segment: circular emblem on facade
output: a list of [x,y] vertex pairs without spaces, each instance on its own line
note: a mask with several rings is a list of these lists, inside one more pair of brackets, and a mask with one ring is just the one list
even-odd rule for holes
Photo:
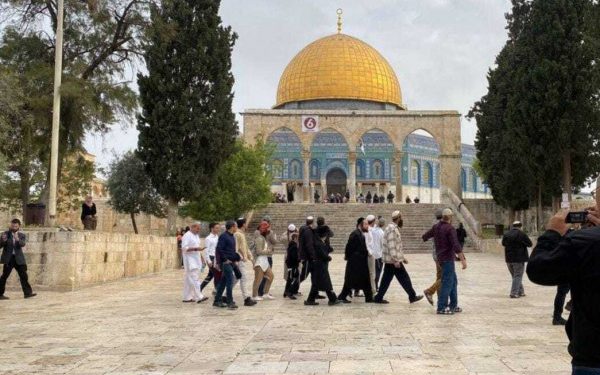
[[303,124],[305,128],[309,130],[313,130],[316,128],[317,124],[317,120],[313,117],[306,117],[304,120]]

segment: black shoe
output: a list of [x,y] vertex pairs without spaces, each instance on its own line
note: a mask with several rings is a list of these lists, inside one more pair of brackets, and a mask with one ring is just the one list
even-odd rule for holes
[[517,295],[510,295],[511,300],[512,299],[516,299],[521,298]]
[[552,324],[555,326],[563,326],[567,324],[567,320],[563,319],[565,318],[559,317],[561,318],[554,318]]
[[338,301],[340,301],[344,304],[349,304],[353,302],[347,299],[338,299]]
[[199,304],[208,300],[209,298],[205,296],[206,297],[204,297],[197,301],[198,305]]
[[227,302],[227,297],[226,296],[222,296],[221,300],[223,303],[227,303],[228,301]]
[[337,299],[333,301],[329,301],[328,304],[330,306],[334,306],[342,303],[342,301],[341,300],[337,300]]
[[386,299],[383,299],[379,300],[373,300],[373,303],[380,304],[389,304],[389,301],[385,300]]
[[234,310],[239,308],[238,307],[235,303],[235,302],[230,303],[232,304],[227,304],[227,308],[230,310]]
[[565,310],[569,311],[570,313],[572,310],[572,306],[573,304],[571,299],[570,302],[569,300],[565,306]]
[[32,293],[28,295],[25,295],[24,298],[27,298],[25,299],[35,297],[37,294],[38,293]]
[[218,302],[216,300],[213,304],[213,308],[214,307],[224,308],[227,307],[227,304],[222,302]]
[[2,295],[0,295],[0,300],[9,300],[10,298],[6,296]]
[[184,300],[181,302],[186,303],[190,303],[195,301],[192,299],[188,300]]
[[372,299],[370,300],[365,300],[365,303],[374,303],[376,302]]
[[411,305],[413,303],[415,303],[423,299],[425,297],[422,295],[417,295],[414,300],[410,301]]
[[318,295],[317,294],[316,299],[325,299],[328,298],[322,295]]
[[253,306],[257,304],[258,303],[251,298],[252,297],[247,297],[244,301],[244,306]]
[[304,301],[304,305],[307,306],[314,306],[319,305],[319,303],[315,301],[310,301],[306,300],[308,301]]

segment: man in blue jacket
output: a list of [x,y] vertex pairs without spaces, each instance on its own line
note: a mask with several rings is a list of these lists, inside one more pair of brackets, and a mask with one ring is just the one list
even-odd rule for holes
[[21,223],[19,219],[12,219],[10,229],[0,235],[0,248],[3,249],[0,261],[3,265],[3,271],[0,280],[0,300],[10,299],[4,295],[6,282],[14,267],[17,271],[25,298],[30,298],[35,296],[28,281],[27,268],[25,256],[23,250],[26,244],[26,237],[24,233],[20,232],[20,227]]
[[[217,288],[213,306],[218,307],[227,307],[230,309],[237,309],[238,307],[233,300],[233,294],[232,294],[235,275],[234,274],[234,265],[241,260],[240,256],[236,251],[236,244],[234,234],[237,230],[237,225],[235,221],[231,220],[226,222],[226,231],[219,238],[216,249],[216,257],[215,264],[219,267],[222,272],[222,276]],[[222,303],[222,295],[226,288],[227,303]]]

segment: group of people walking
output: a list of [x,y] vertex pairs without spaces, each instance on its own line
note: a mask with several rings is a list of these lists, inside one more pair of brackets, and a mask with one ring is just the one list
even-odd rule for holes
[[[286,246],[284,276],[286,281],[283,297],[295,300],[301,296],[300,285],[310,277],[311,288],[303,304],[310,306],[319,305],[318,299],[328,299],[328,305],[352,303],[351,298],[364,297],[366,303],[389,304],[385,297],[394,277],[407,294],[409,303],[415,303],[426,297],[429,303],[433,305],[433,294],[438,294],[437,313],[447,315],[463,311],[458,305],[456,272],[454,266],[456,258],[462,262],[462,267],[466,269],[466,261],[462,253],[462,245],[459,239],[459,233],[451,224],[453,213],[449,208],[439,212],[439,219],[423,237],[424,242],[433,239],[433,252],[437,270],[435,283],[421,295],[416,293],[406,266],[408,261],[404,253],[401,234],[403,219],[399,210],[391,213],[391,222],[387,223],[385,218],[371,215],[357,219],[356,226],[349,236],[344,251],[346,264],[343,286],[339,294],[335,293],[329,272],[329,265],[334,251],[329,240],[335,235],[323,218],[308,216],[304,225],[298,228],[292,223],[279,238],[271,229],[270,217],[263,218],[254,233],[247,233],[247,224],[244,218],[234,221],[228,221],[222,234],[218,223],[209,224],[210,234],[204,239],[199,238],[200,224],[196,222],[182,238],[181,249],[185,271],[183,301],[200,303],[208,300],[203,291],[212,281],[214,285],[214,297],[213,306],[234,309],[238,308],[233,299],[233,289],[239,283],[245,306],[252,306],[261,301],[276,299],[269,291],[274,280],[273,263],[274,247],[281,242]],[[200,282],[200,273],[208,267],[208,275]]]

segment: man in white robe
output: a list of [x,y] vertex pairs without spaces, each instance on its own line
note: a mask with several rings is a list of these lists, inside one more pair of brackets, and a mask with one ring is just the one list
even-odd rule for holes
[[201,255],[204,249],[199,236],[200,228],[200,223],[194,223],[188,232],[183,236],[182,240],[181,249],[185,272],[184,277],[183,302],[195,302],[200,303],[205,301],[209,298],[203,295],[201,289],[200,275],[203,265],[211,266],[210,261],[207,261],[205,256]]

